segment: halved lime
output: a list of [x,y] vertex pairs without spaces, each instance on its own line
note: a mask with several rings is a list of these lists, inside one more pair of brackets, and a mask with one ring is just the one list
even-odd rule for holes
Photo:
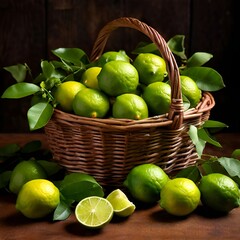
[[113,216],[113,208],[110,202],[106,199],[102,197],[95,196],[91,196],[83,199],[78,203],[75,209],[75,215],[78,221],[84,226],[90,228],[101,228],[103,227],[110,222]]
[[122,190],[118,189],[114,190],[105,198],[112,204],[114,212],[117,216],[124,217],[130,216],[135,210],[136,207],[134,203],[131,202]]

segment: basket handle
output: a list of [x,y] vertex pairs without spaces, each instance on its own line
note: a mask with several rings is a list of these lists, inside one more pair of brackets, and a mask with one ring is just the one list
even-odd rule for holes
[[170,81],[171,89],[171,102],[170,109],[168,115],[168,119],[173,120],[171,128],[174,129],[179,129],[183,122],[183,103],[181,91],[180,79],[180,75],[179,71],[178,66],[174,57],[166,42],[160,34],[154,29],[146,24],[142,22],[137,19],[129,17],[121,17],[106,24],[100,31],[95,42],[90,56],[90,60],[93,61],[97,60],[102,54],[108,39],[112,31],[113,31],[120,27],[126,27],[134,29],[139,31],[146,35],[158,48],[162,56],[166,63],[168,75]]

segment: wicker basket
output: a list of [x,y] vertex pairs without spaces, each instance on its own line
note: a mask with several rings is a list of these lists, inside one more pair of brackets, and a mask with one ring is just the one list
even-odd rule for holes
[[55,109],[53,116],[45,128],[45,132],[55,161],[66,168],[70,172],[84,172],[92,175],[100,184],[110,186],[121,186],[131,168],[137,165],[145,163],[154,163],[160,166],[169,174],[194,164],[198,157],[193,144],[188,134],[189,125],[199,126],[209,118],[210,112],[215,103],[214,99],[210,93],[204,92],[201,101],[196,108],[187,111],[183,111],[183,105],[179,75],[179,71],[174,57],[167,45],[165,41],[158,32],[146,24],[134,18],[126,18],[124,17],[111,21],[101,29],[92,50],[91,61],[96,60],[102,54],[107,41],[112,31],[120,27],[124,27],[136,29],[146,35],[152,42],[156,44],[166,62],[172,91],[170,111],[166,114],[141,120],[113,119],[96,119],[81,117]]

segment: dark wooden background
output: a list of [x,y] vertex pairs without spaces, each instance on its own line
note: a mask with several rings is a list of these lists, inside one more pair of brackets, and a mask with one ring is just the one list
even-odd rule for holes
[[[216,103],[211,113],[211,119],[224,122],[229,125],[228,131],[240,132],[239,95],[240,80],[238,72],[240,51],[239,44],[239,11],[236,0],[141,0],[67,0],[0,0],[0,96],[9,85],[15,82],[2,67],[26,62],[32,70],[34,76],[38,73],[41,59],[52,59],[51,50],[61,47],[79,47],[89,55],[95,39],[100,29],[109,21],[122,16],[135,17],[153,27],[167,40],[177,34],[184,34],[186,38],[186,47],[188,56],[195,52],[200,51],[212,53],[214,57],[208,64],[222,75],[226,86],[223,90],[213,93]],[[29,132],[26,114],[29,104],[29,99],[14,100],[0,99],[0,132]],[[120,29],[109,39],[106,50],[117,50],[124,49],[128,52],[132,50],[139,41],[143,40],[143,35],[134,30]]]

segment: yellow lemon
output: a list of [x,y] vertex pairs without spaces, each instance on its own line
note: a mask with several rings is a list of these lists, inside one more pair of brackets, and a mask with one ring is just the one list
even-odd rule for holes
[[16,204],[16,209],[18,210],[24,215],[29,218],[35,219],[44,217],[48,215],[54,211],[58,205],[60,201],[60,194],[59,190],[51,181],[44,179],[35,179],[30,181],[29,181],[23,185],[17,197]]
[[97,89],[99,90],[98,84],[98,80],[97,77],[100,72],[102,68],[100,67],[93,66],[95,67],[91,67],[87,69],[86,69],[82,76],[81,81],[84,85],[90,88]]
[[72,103],[75,96],[78,92],[86,87],[85,85],[77,81],[68,81],[64,82],[59,85],[54,93],[54,95],[55,99],[58,104],[59,108],[67,112],[72,112]]

